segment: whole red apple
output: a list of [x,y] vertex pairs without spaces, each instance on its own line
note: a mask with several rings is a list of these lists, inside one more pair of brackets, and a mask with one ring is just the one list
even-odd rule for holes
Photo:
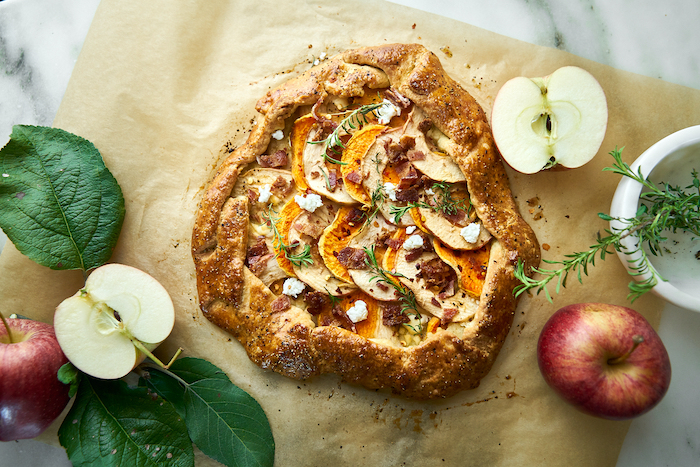
[[623,420],[635,417],[649,411],[663,398],[669,386],[671,377],[671,367],[668,354],[659,336],[643,316],[630,308],[600,303],[585,303],[566,306],[554,313],[545,325],[539,337],[537,352],[540,371],[548,384],[566,400],[588,414],[611,420]]
[[59,368],[68,361],[61,350],[51,325],[27,319],[5,319],[10,331],[0,321],[0,441],[6,441],[32,438],[38,436],[58,417],[69,401],[69,386],[59,381],[57,375]]

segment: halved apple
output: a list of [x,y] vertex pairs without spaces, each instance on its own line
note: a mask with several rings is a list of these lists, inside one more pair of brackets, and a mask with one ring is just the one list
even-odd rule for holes
[[116,379],[125,376],[169,335],[174,325],[174,307],[168,292],[158,281],[146,273],[133,267],[119,264],[108,264],[94,270],[87,279],[84,287],[73,296],[65,300],[57,307],[54,317],[54,326],[58,342],[66,356],[78,369],[92,376],[105,379]]
[[587,71],[575,66],[567,66],[558,69],[550,75],[540,78],[517,77],[506,82],[495,97],[492,113],[492,128],[494,139],[503,158],[513,169],[523,173],[530,174],[559,165],[568,168],[581,167],[596,155],[605,135],[608,116],[607,104],[604,91],[595,78]]

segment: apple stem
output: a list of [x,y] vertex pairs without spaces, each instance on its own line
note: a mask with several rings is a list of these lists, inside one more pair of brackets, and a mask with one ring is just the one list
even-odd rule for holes
[[178,349],[175,354],[167,364],[165,364],[159,359],[149,350],[137,339],[133,337],[129,337],[137,349],[139,349],[143,353],[149,358],[161,367],[167,369],[171,366],[184,349],[181,348]]
[[13,344],[14,342],[13,336],[10,328],[2,312],[0,312],[0,319],[4,325],[7,331],[8,338],[9,342],[9,344]]
[[608,360],[608,364],[613,365],[624,363],[627,359],[632,353],[644,340],[643,336],[639,335],[634,335],[632,339],[633,339],[633,344],[630,350],[629,349],[626,353],[619,357]]

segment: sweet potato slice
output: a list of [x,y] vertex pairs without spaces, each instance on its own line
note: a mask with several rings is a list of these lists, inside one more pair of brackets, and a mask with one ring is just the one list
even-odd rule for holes
[[356,208],[349,206],[341,206],[334,220],[329,226],[325,228],[319,240],[318,246],[320,254],[326,266],[332,274],[342,281],[352,284],[353,281],[346,267],[338,261],[337,254],[348,245],[352,238],[359,232],[363,225],[362,221],[356,219]]
[[365,205],[371,205],[371,195],[367,193],[363,187],[361,182],[352,181],[353,175],[362,177],[362,162],[367,152],[377,138],[387,127],[383,125],[367,125],[352,135],[343,152],[341,161],[345,164],[341,166],[341,172],[346,189],[352,198]]
[[315,124],[316,120],[310,113],[299,118],[294,122],[291,133],[290,138],[292,153],[291,169],[294,180],[299,190],[304,191],[309,188],[308,184],[305,178],[303,160],[305,146],[308,139],[308,135]]
[[[282,242],[287,245],[289,244],[289,232],[293,222],[303,211],[293,198],[285,204],[280,213],[276,226],[281,238]],[[273,241],[273,247],[277,255],[277,261],[281,269],[288,275],[292,277],[296,277],[292,264],[286,257],[283,250],[281,248],[279,241]]]
[[449,248],[436,238],[433,241],[433,246],[435,251],[439,257],[456,271],[459,281],[460,288],[465,291],[471,296],[475,298],[479,298],[483,288],[490,255],[490,243],[476,250],[457,250]]

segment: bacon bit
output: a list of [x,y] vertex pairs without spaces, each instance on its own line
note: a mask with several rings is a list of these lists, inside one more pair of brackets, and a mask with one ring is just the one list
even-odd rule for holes
[[396,250],[400,249],[403,244],[403,240],[399,239],[392,238],[388,238],[385,242],[388,248],[395,250]]
[[284,177],[280,175],[276,179],[271,186],[271,192],[280,198],[283,198],[290,193],[293,189],[293,185]]
[[410,149],[412,150],[407,151],[407,157],[409,161],[420,161],[425,160],[426,156],[425,155],[422,151],[414,149]]
[[412,103],[409,99],[402,95],[398,91],[391,89],[386,90],[384,96],[394,104],[403,109],[410,107]]
[[257,276],[263,271],[268,260],[274,255],[270,253],[264,236],[259,236],[254,244],[248,248],[246,256],[246,264],[253,274]]
[[294,227],[297,231],[310,237],[316,239],[320,238],[321,234],[322,234],[325,227],[319,224],[318,220],[312,222],[309,218],[309,216],[301,215],[294,223]]
[[442,308],[440,303],[435,297],[431,297],[431,304],[432,304],[437,307]]
[[442,328],[446,328],[448,324],[450,324],[455,316],[457,315],[458,311],[458,310],[454,308],[450,308],[448,309],[444,309],[443,314],[440,325]]
[[346,177],[348,181],[353,182],[351,183],[361,184],[362,182],[362,177],[360,173],[356,171],[351,171],[353,172],[348,173]]
[[320,314],[324,308],[330,305],[330,299],[327,295],[320,292],[314,291],[304,292],[304,299],[307,305],[306,311],[315,316]]
[[432,123],[429,119],[425,119],[418,123],[418,130],[424,134],[429,131],[432,127]]
[[[411,250],[407,252],[405,258],[408,263],[413,262],[417,260],[423,253],[425,251],[424,246],[419,247]],[[424,244],[425,246],[425,238],[424,240]]]
[[361,210],[357,208],[352,208],[352,209],[347,215],[345,219],[346,222],[351,225],[354,225],[361,221],[364,217],[364,211]]
[[[450,283],[456,280],[456,274],[453,269],[439,258],[433,258],[433,259],[421,262],[419,266],[420,271],[417,276],[424,279],[428,287],[432,287],[442,291],[450,287]],[[454,284],[451,285],[454,289]]]
[[256,190],[252,188],[248,188],[247,193],[249,203],[256,203],[259,198],[259,194]]
[[286,295],[281,295],[272,301],[271,305],[271,309],[272,313],[277,313],[285,311],[291,308],[291,303],[290,298]]
[[337,169],[331,169],[328,173],[328,184],[331,192],[335,191],[339,184],[339,181],[340,175]]
[[288,155],[286,150],[281,149],[270,155],[261,155],[257,157],[257,161],[261,167],[266,168],[277,168],[285,166],[288,164]]
[[389,290],[389,286],[382,282],[377,282],[376,285],[381,291],[385,292]]
[[396,195],[397,201],[404,202],[402,201],[409,202],[417,202],[420,198],[417,186],[413,186],[405,189],[398,191]]
[[382,319],[383,325],[387,326],[391,326],[398,325],[409,322],[410,320],[408,316],[402,313],[402,308],[400,302],[390,302],[382,305]]
[[442,212],[443,217],[445,218],[453,224],[463,227],[466,225],[465,221],[467,218],[466,212],[461,209],[457,209],[454,214],[449,214]]
[[444,300],[445,299],[454,296],[456,292],[455,285],[456,279],[454,278],[448,281],[448,282],[439,293],[438,296],[439,298]]
[[337,258],[340,264],[349,269],[366,269],[368,257],[367,253],[363,250],[350,247],[345,247],[338,253]]
[[356,328],[355,323],[352,322],[345,311],[339,305],[335,305],[332,310],[332,315],[334,319],[335,323],[330,323],[332,325],[356,332]]
[[399,143],[407,152],[415,147],[415,138],[409,135],[402,135],[400,138]]
[[395,163],[402,162],[406,160],[406,153],[405,149],[399,144],[387,139],[385,143],[385,150],[387,154],[388,159],[390,163]]

